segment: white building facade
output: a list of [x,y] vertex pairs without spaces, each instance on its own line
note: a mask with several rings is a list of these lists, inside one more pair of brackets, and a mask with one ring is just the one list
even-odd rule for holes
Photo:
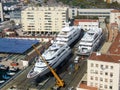
[[79,25],[83,30],[87,31],[91,29],[92,28],[98,28],[99,27],[99,23],[98,20],[93,20],[87,19],[89,20],[85,19],[82,19],[84,20],[79,20]]
[[93,55],[94,59],[90,59],[88,60],[87,77],[87,86],[90,86],[99,88],[99,90],[120,90],[120,84],[119,86],[120,80],[120,65],[119,60],[120,56],[115,56],[117,57],[110,55],[94,55],[94,57]]
[[2,22],[4,20],[3,16],[3,12],[2,3],[0,3],[0,17]]
[[[73,8],[69,8],[69,17],[71,18],[75,18],[73,17],[78,15],[81,16],[92,16],[103,17],[107,17],[108,16],[109,18],[111,11],[112,10],[114,9],[85,9]],[[82,19],[82,18],[81,17],[81,19]]]
[[67,22],[68,16],[68,8],[66,7],[61,7],[57,6],[59,7],[31,7],[27,8],[21,12],[21,20],[23,27],[23,31],[29,33],[40,33],[44,32],[43,33],[47,32],[50,33],[55,32],[59,32],[65,25],[66,20]]

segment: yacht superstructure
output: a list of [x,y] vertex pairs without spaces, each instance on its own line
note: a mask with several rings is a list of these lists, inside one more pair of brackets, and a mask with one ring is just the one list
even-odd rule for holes
[[58,34],[55,40],[56,43],[60,43],[64,45],[65,44],[69,45],[69,46],[80,36],[81,28],[78,26],[67,26],[63,28],[62,28],[61,32]]
[[86,31],[86,32],[82,38],[79,44],[77,54],[82,55],[90,55],[92,51],[94,51],[98,46],[103,36],[102,29],[100,28],[92,28],[88,31]]
[[[52,46],[49,47],[42,55],[43,59],[44,57],[45,59],[52,68],[56,68],[60,63],[64,61],[65,58],[69,55],[70,55],[71,51],[70,47],[68,45],[64,45],[53,43]],[[42,61],[40,57],[37,62],[36,61],[35,65],[28,74],[27,77],[28,78],[32,78],[38,76],[42,76],[48,73],[49,71],[50,73],[50,71],[46,64],[44,64],[46,63]]]

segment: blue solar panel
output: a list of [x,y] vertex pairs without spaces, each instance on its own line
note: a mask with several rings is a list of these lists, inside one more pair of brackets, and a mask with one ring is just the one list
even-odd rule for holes
[[27,50],[32,47],[32,45],[37,43],[40,41],[36,40],[31,40],[17,39],[10,39],[4,38],[0,38],[0,52],[9,53],[18,53],[22,54],[23,53]]

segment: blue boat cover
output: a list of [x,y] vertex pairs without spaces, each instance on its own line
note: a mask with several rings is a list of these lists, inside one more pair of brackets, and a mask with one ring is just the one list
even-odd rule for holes
[[4,38],[0,38],[0,52],[5,53],[17,53],[22,54],[30,48],[31,48],[33,44],[36,44],[40,41],[36,40],[32,40],[18,39],[12,39]]

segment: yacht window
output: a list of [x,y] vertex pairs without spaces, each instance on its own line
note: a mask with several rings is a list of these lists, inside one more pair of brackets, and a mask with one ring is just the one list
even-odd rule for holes
[[61,51],[64,52],[64,50]]
[[46,66],[35,66],[38,68],[44,68],[48,66]]
[[56,58],[54,57],[50,59],[47,59],[47,61],[50,61]]
[[61,52],[57,55],[58,57],[61,53]]
[[94,33],[87,33],[90,35],[94,35]]
[[73,35],[76,36],[78,34]]
[[96,39],[98,35],[95,35],[94,39]]
[[55,52],[59,49],[53,49],[55,50],[50,50],[51,54],[53,52]]

